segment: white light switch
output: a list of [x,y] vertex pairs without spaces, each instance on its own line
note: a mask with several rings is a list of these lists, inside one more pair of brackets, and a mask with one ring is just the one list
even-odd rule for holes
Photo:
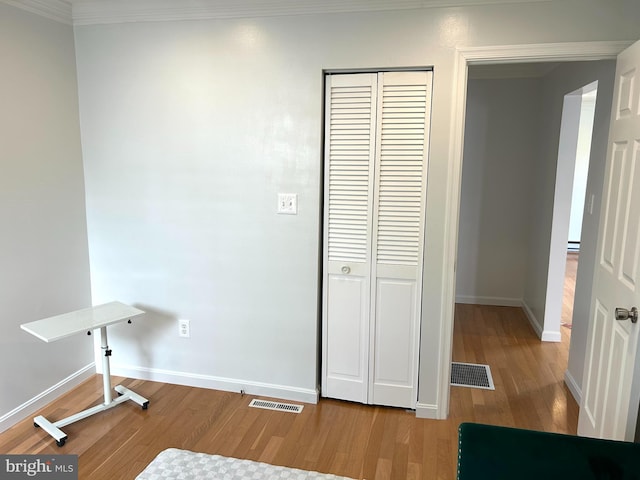
[[286,214],[297,215],[297,194],[289,193],[278,193],[278,203],[277,212],[280,214]]

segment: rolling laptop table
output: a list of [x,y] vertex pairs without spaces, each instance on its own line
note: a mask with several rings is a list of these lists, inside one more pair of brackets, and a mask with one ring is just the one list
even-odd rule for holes
[[142,310],[117,302],[100,305],[20,325],[22,329],[46,342],[52,342],[79,333],[85,333],[90,335],[92,330],[100,328],[101,348],[104,352],[102,364],[103,370],[104,402],[100,404],[56,422],[51,422],[43,416],[38,416],[34,418],[35,427],[40,427],[55,439],[58,446],[64,446],[67,436],[60,428],[115,406],[128,400],[132,400],[144,409],[148,407],[148,400],[123,386],[118,385],[113,388],[121,396],[112,400],[109,359],[111,352],[107,343],[107,326],[124,321],[131,323],[131,319],[144,314]]

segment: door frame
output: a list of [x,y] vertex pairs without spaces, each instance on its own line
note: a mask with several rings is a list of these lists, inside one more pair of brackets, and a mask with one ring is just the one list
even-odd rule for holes
[[445,236],[444,269],[442,276],[444,289],[443,296],[445,301],[440,342],[440,366],[438,388],[438,406],[435,413],[431,408],[421,409],[419,404],[417,412],[418,416],[430,418],[446,418],[449,413],[450,387],[450,368],[452,357],[452,346],[455,300],[456,271],[461,183],[468,70],[468,65],[484,65],[509,63],[601,60],[615,59],[619,53],[634,42],[630,41],[605,41],[601,42],[577,42],[477,47],[460,47],[456,49],[454,63],[452,112],[447,184],[447,204]]

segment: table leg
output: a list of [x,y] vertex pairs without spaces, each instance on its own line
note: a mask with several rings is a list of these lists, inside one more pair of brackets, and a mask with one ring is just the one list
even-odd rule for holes
[[107,332],[106,327],[100,327],[101,344],[101,348],[103,352],[102,360],[103,374],[104,405],[108,405],[112,402],[112,398],[110,378],[110,362],[111,350],[109,350],[108,345]]
[[101,405],[97,405],[56,422],[52,422],[48,420],[43,416],[38,416],[34,418],[34,422],[35,426],[40,427],[55,439],[58,446],[62,446],[66,443],[67,435],[60,428],[100,412],[111,408],[121,403],[131,400],[140,405],[146,411],[149,402],[146,398],[121,385],[113,387],[120,396],[114,400],[112,396],[111,388],[110,369],[110,361],[111,351],[108,346],[106,327],[100,327],[101,343],[101,348],[104,352],[102,360],[103,370],[103,379],[104,401]]

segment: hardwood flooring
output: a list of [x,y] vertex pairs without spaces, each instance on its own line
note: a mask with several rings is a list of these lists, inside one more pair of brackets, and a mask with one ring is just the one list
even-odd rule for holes
[[569,252],[567,255],[563,295],[563,302],[561,323],[570,327],[572,322],[573,304],[574,300],[579,254],[575,252]]
[[[172,447],[241,458],[362,479],[455,479],[457,457],[457,427],[462,422],[477,422],[564,433],[576,434],[578,407],[562,380],[567,363],[568,343],[543,343],[538,340],[520,308],[457,305],[452,360],[491,365],[496,391],[457,387],[451,389],[450,417],[446,420],[417,419],[414,412],[393,408],[368,406],[323,398],[317,405],[306,405],[300,414],[264,410],[247,407],[253,396],[131,379],[113,379],[150,399],[148,411],[131,402],[62,428],[70,436],[63,448],[58,448],[53,439],[27,419],[0,435],[0,453],[14,454],[59,453],[79,454],[79,479],[133,479],[163,449]],[[102,398],[102,379],[96,375],[39,412],[54,421],[100,402]]]
[[563,333],[563,341],[558,343],[540,342],[526,319],[523,311],[517,308],[470,305],[457,305],[453,350],[453,361],[484,364],[490,365],[495,386],[495,391],[461,388],[452,388],[451,407],[452,418],[457,417],[456,412],[462,412],[462,417],[473,421],[547,431],[553,431],[575,434],[577,429],[578,406],[563,381],[568,359],[569,335]]

